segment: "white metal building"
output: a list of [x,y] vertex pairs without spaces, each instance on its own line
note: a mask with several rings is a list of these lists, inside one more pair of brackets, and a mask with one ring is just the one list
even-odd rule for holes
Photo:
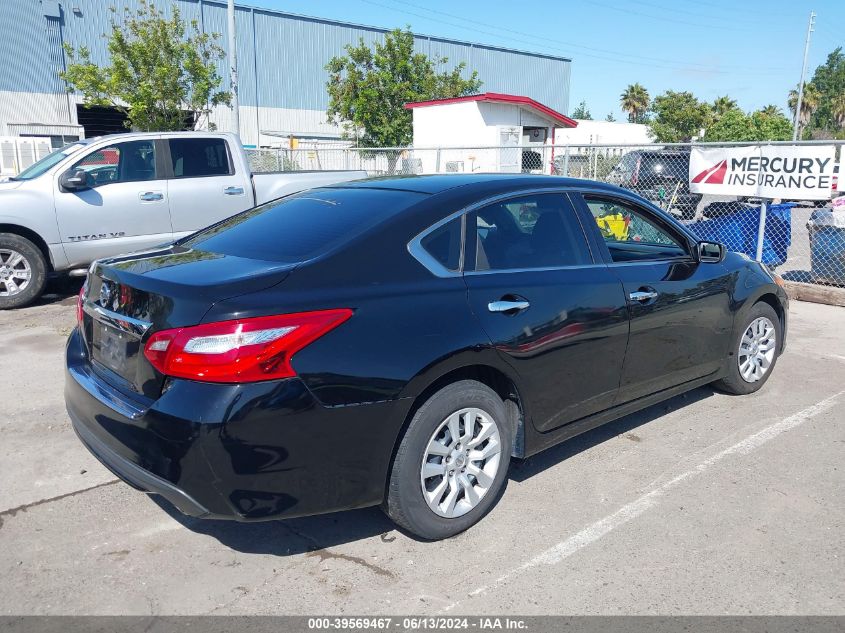
[[[574,128],[578,122],[526,96],[487,92],[482,94],[448,99],[411,103],[404,106],[413,111],[413,143],[415,154],[422,162],[423,172],[519,172],[526,168],[547,171],[548,165],[542,164],[553,158],[550,153],[546,159],[542,147],[556,143],[557,128]],[[445,148],[438,152],[416,151],[420,148]],[[538,152],[531,152],[531,146],[537,146]]]
[[[137,10],[140,0],[1,0],[0,5],[0,107],[0,136],[47,138],[54,148],[81,137],[125,130],[125,117],[114,108],[84,108],[78,95],[68,94],[59,74],[69,63],[63,46],[88,47],[95,63],[108,63],[107,41],[103,36],[126,9]],[[363,41],[369,46],[384,39],[384,29],[286,13],[270,9],[236,5],[236,22],[241,138],[246,146],[277,146],[291,136],[314,141],[339,140],[341,130],[326,118],[328,74],[324,67],[333,56],[345,54],[345,46]],[[485,90],[528,94],[566,113],[569,99],[570,59],[419,34],[415,34],[415,52],[447,57],[450,65],[466,62],[465,76],[476,70]],[[169,0],[154,3],[166,15],[176,6],[185,20],[194,21],[203,32],[226,34],[226,0]],[[232,110],[222,106],[214,111],[212,120],[221,131],[232,131]],[[217,64],[225,89],[230,85],[226,59]],[[224,47],[229,46],[225,34],[217,42]]]
[[[649,125],[621,122],[614,122],[579,119],[577,127],[571,127],[561,128],[556,131],[556,140],[557,144],[578,145],[645,145],[654,143],[649,134]],[[608,152],[618,155],[629,150],[622,148],[609,148]],[[587,153],[587,147],[576,148],[570,150],[574,153]]]

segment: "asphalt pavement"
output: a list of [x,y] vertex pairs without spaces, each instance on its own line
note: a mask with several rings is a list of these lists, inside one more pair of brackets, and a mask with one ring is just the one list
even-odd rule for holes
[[503,500],[481,524],[449,541],[425,544],[397,531],[377,508],[303,519],[253,524],[198,520],[181,516],[166,503],[119,482],[76,440],[63,406],[63,343],[74,324],[74,287],[66,285],[31,308],[0,313],[0,483],[0,614],[735,614],[844,614],[845,606],[845,309],[793,301],[787,351],[761,393],[736,398],[702,388],[605,426],[513,466]]

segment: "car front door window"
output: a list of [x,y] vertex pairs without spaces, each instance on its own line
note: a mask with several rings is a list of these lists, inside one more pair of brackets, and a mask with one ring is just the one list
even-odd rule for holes
[[585,197],[585,201],[607,246],[614,263],[660,259],[670,259],[686,257],[688,253],[681,239],[662,226],[643,211],[633,206],[607,198],[595,197]]
[[155,143],[151,140],[121,142],[119,143],[95,150],[73,165],[72,170],[81,169],[88,174],[92,187],[123,182],[141,182],[154,180],[158,179],[156,166]]

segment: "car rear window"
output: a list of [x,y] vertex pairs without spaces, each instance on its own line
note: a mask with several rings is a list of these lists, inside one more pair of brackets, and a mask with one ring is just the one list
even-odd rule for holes
[[644,154],[641,169],[641,176],[656,175],[685,180],[688,178],[689,159],[689,154],[649,154]]
[[190,248],[240,257],[289,263],[305,261],[324,253],[349,240],[389,217],[398,213],[424,198],[425,194],[403,191],[358,188],[334,189],[327,188],[308,191],[283,198],[241,213],[186,238],[181,244]]

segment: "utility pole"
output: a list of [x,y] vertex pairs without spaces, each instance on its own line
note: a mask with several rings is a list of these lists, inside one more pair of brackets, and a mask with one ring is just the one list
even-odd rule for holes
[[793,141],[798,140],[799,127],[805,79],[811,36],[813,29],[816,15],[812,10],[809,19],[805,45],[802,69],[794,118],[793,133]]
[[232,106],[234,114],[234,133],[240,135],[239,112],[238,85],[237,68],[236,36],[235,25],[235,13],[234,0],[228,0],[228,31],[229,53],[228,57],[230,68],[230,75],[232,94]]

